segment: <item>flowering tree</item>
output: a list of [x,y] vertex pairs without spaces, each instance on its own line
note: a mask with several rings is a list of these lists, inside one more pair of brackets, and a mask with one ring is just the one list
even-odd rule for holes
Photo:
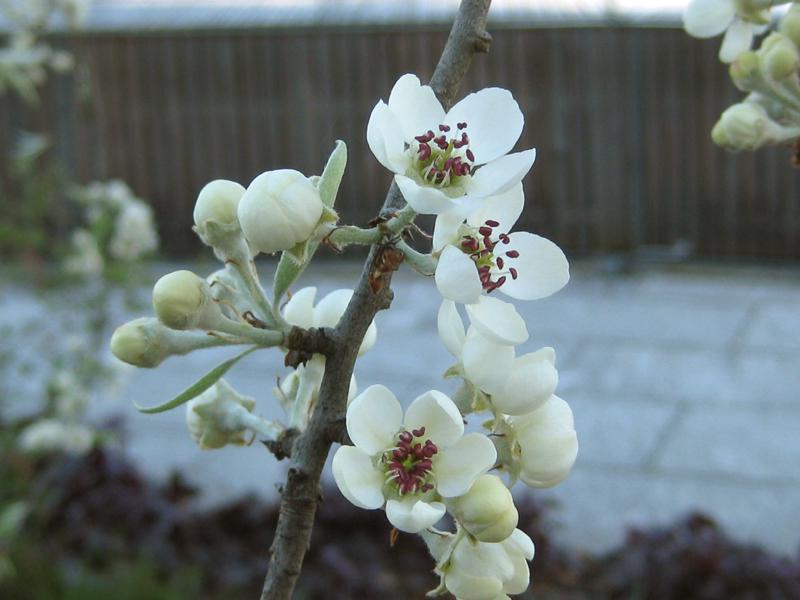
[[800,64],[800,4],[794,0],[778,21],[776,29],[764,37],[756,50],[752,50],[754,37],[769,30],[773,22],[773,7],[790,4],[789,0],[691,0],[684,16],[684,27],[691,36],[706,38],[724,34],[719,56],[722,63],[730,63],[730,75],[736,87],[747,94],[746,98],[725,110],[712,131],[712,139],[717,145],[730,150],[755,150],[767,145],[795,143],[794,163],[798,164],[796,143],[800,135],[800,81],[797,76]]
[[[566,477],[577,455],[577,441],[570,407],[555,394],[558,378],[552,347],[517,356],[516,347],[529,338],[525,323],[513,305],[498,298],[498,292],[523,301],[555,294],[570,279],[567,259],[555,244],[530,232],[509,232],[524,208],[522,179],[534,162],[535,150],[509,153],[521,134],[524,116],[509,91],[495,88],[482,89],[454,103],[458,87],[476,52],[487,52],[491,39],[484,29],[490,0],[463,0],[430,86],[408,73],[397,81],[385,101],[378,101],[367,124],[367,142],[376,159],[396,175],[382,210],[369,229],[339,225],[334,203],[347,160],[346,144],[338,142],[320,176],[308,177],[290,168],[260,174],[247,188],[233,181],[213,180],[200,191],[194,211],[195,232],[225,266],[204,278],[184,269],[164,276],[153,286],[154,317],[141,318],[118,327],[110,343],[116,357],[140,367],[155,367],[170,356],[211,346],[244,345],[245,350],[218,366],[177,397],[156,407],[138,407],[151,414],[185,405],[189,432],[201,448],[209,449],[261,439],[278,459],[291,459],[262,599],[290,599],[306,551],[320,494],[320,477],[332,444],[339,443],[331,466],[340,492],[360,509],[384,510],[394,537],[404,532],[423,536],[441,581],[431,595],[450,593],[459,598],[495,600],[525,591],[534,544],[517,526],[518,516],[509,488],[519,481],[534,488],[554,485]],[[438,315],[439,335],[456,362],[444,375],[463,381],[454,396],[435,390],[424,391],[404,409],[389,388],[376,384],[358,394],[353,373],[357,358],[376,344],[375,314],[392,303],[391,277],[402,261],[433,280],[443,299]],[[242,358],[265,348],[279,348],[292,372],[274,391],[287,422],[268,421],[254,414],[255,400],[239,394],[222,376]],[[356,289],[336,291],[317,301],[314,287],[288,292],[323,243],[338,249],[350,244],[372,245]],[[437,215],[431,252],[421,253],[404,240],[418,214]],[[281,252],[269,294],[262,288],[253,259],[256,255]],[[435,527],[449,513],[449,531]],[[478,425],[468,432],[464,424],[475,415]],[[461,305],[470,323],[465,328]]]

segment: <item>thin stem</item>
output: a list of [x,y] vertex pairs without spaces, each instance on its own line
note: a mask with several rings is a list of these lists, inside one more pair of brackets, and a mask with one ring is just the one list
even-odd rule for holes
[[[326,365],[317,403],[305,431],[298,435],[292,446],[291,464],[283,487],[279,517],[271,552],[269,568],[261,596],[262,600],[290,600],[308,548],[320,494],[320,479],[332,442],[331,433],[334,425],[342,422],[345,413],[350,382],[361,341],[378,311],[389,307],[393,296],[390,286],[393,271],[382,268],[382,247],[373,245],[349,305],[329,340],[334,347],[326,356]],[[449,37],[430,83],[445,108],[450,108],[475,54],[487,51],[491,38],[485,30],[487,15],[492,0],[462,0]],[[397,185],[392,184],[380,214],[387,216],[402,210],[405,204]]]
[[405,241],[401,240],[396,243],[397,248],[401,250],[405,257],[405,262],[415,270],[420,273],[427,276],[434,276],[436,267],[438,261],[429,254],[421,253],[410,247]]

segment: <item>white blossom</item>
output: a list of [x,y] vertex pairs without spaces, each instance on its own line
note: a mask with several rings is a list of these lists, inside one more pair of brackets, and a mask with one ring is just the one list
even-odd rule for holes
[[109,253],[115,259],[129,262],[137,260],[157,249],[158,245],[158,238],[151,208],[140,201],[133,201],[124,206],[117,215],[114,224],[114,233],[109,245]]
[[38,453],[63,452],[77,454],[82,454],[90,449],[94,441],[94,434],[91,429],[81,424],[64,422],[54,419],[42,419],[31,424],[22,431],[17,441],[19,447],[23,452]]
[[[533,559],[535,548],[529,536],[519,529],[515,529],[507,539],[498,543],[475,542],[466,537],[459,537],[454,541],[455,547],[451,549],[444,546],[445,550],[451,552],[449,559],[440,569],[447,590],[459,600],[498,600],[507,599],[509,594],[521,594],[528,588],[530,577],[528,562]],[[442,558],[434,553],[434,557],[438,560]]]
[[468,532],[479,541],[496,543],[504,540],[509,537],[518,524],[518,514],[510,491],[500,478],[495,475],[483,474],[475,482],[467,493],[446,503],[447,509]]
[[102,273],[104,266],[104,260],[96,241],[93,235],[88,230],[82,229],[78,229],[72,233],[70,241],[70,252],[64,262],[64,269],[67,274],[79,277],[93,277]]
[[464,378],[477,388],[490,395],[491,404],[503,414],[520,415],[534,411],[549,399],[557,387],[558,373],[555,367],[555,351],[549,347],[517,357],[513,346],[490,339],[474,326],[465,331],[463,323],[454,302],[445,299],[439,309],[437,320],[439,336],[450,353],[458,359]]
[[770,10],[748,6],[747,0],[691,0],[683,16],[684,27],[689,35],[700,38],[710,38],[725,33],[719,55],[720,60],[727,63],[733,62],[739,54],[750,49],[754,36],[764,32],[768,26],[770,18]]
[[512,450],[515,462],[514,468],[519,472],[520,479],[526,484],[532,487],[550,487],[557,484],[567,476],[575,462],[578,451],[578,444],[572,412],[568,404],[562,399],[554,395],[538,409],[528,414],[507,418],[511,428]]
[[371,114],[367,129],[367,140],[370,148],[379,162],[395,174],[395,180],[408,204],[419,213],[437,214],[456,209],[465,213],[480,203],[482,199],[505,192],[521,180],[530,169],[535,159],[535,149],[508,154],[519,138],[524,124],[523,114],[509,91],[499,88],[487,88],[466,96],[446,113],[431,87],[421,84],[415,75],[405,74],[395,84],[386,103],[379,100]]
[[466,217],[457,210],[441,214],[437,217],[434,232],[433,251],[440,254],[435,274],[436,285],[443,297],[465,304],[478,302],[482,293],[501,292],[515,299],[532,300],[544,298],[558,292],[569,281],[569,264],[563,252],[557,245],[543,237],[523,231],[509,233],[521,214],[524,206],[523,184],[518,183],[505,193],[484,199],[480,206]]
[[373,385],[356,397],[347,409],[346,419],[347,431],[354,445],[340,447],[335,454],[332,465],[334,478],[343,495],[356,506],[367,509],[385,508],[388,520],[398,530],[415,533],[435,524],[446,512],[442,499],[458,497],[468,491],[477,477],[493,466],[496,459],[495,445],[485,436],[478,433],[464,434],[464,424],[460,413],[451,399],[439,391],[431,390],[415,399],[404,415],[400,404],[391,391],[380,385]]

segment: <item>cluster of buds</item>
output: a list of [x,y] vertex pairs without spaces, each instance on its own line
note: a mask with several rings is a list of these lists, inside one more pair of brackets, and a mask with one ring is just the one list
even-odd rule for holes
[[720,54],[721,61],[730,63],[730,76],[737,88],[748,94],[744,100],[726,109],[712,130],[711,136],[714,143],[730,151],[755,150],[765,146],[791,143],[800,138],[800,22],[800,4],[794,2],[779,20],[777,29],[765,37],[757,49],[751,49],[754,34],[766,31],[771,23],[772,7],[789,1],[743,0],[691,0],[683,21],[688,32],[697,37],[709,37],[725,32],[725,38]]

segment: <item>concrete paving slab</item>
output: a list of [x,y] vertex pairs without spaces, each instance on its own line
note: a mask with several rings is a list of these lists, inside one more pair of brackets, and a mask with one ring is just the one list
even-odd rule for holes
[[[743,347],[769,351],[782,350],[790,352],[800,352],[800,319],[797,315],[800,311],[800,303],[793,302],[773,303],[760,305],[745,333],[742,342]],[[800,360],[797,367],[800,368]]]
[[774,551],[795,557],[800,547],[800,519],[797,509],[800,504],[800,488],[793,485],[773,488],[731,481],[708,480],[688,477],[666,477],[661,474],[600,467],[577,467],[566,481],[551,490],[527,492],[557,501],[559,526],[556,536],[566,544],[590,551],[604,551],[623,541],[626,528],[631,526],[644,527],[666,525],[691,511],[698,510],[714,516],[733,538],[746,543],[765,544]]
[[800,487],[800,410],[771,407],[690,407],[671,432],[662,452],[654,463],[662,470],[691,471],[724,475],[745,482],[793,482]]

